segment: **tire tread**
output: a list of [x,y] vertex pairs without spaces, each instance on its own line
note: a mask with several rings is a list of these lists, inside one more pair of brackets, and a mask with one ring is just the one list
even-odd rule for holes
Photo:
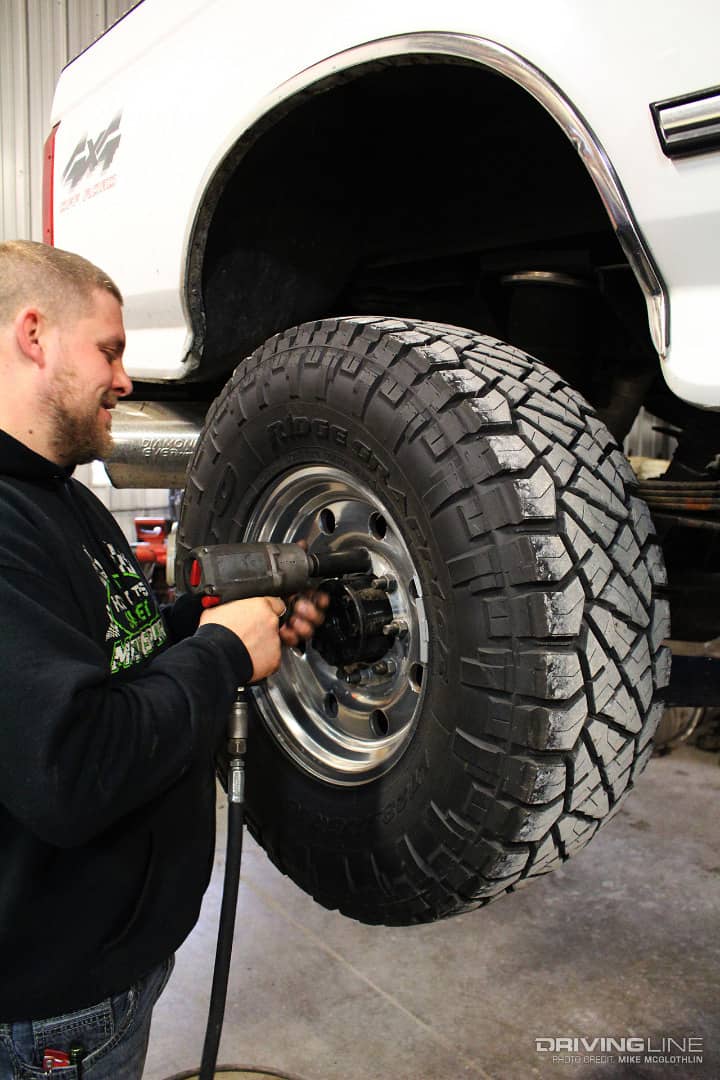
[[306,868],[250,816],[253,830],[275,859],[323,903],[369,922],[402,923],[427,921],[476,907],[553,869],[582,848],[622,804],[652,752],[651,738],[662,708],[655,699],[669,677],[668,606],[661,592],[667,580],[648,509],[635,495],[636,481],[624,457],[587,402],[557,375],[514,347],[476,333],[431,322],[368,316],[312,322],[275,336],[240,365],[208,416],[206,432],[195,457],[183,515],[197,518],[212,471],[242,433],[245,401],[260,409],[293,399],[352,400],[353,415],[365,420],[378,409],[393,410],[393,456],[423,455],[427,463],[422,499],[436,534],[459,526],[464,545],[447,557],[448,585],[460,616],[484,628],[472,651],[465,645],[459,656],[459,694],[475,703],[475,714],[450,726],[450,751],[465,785],[443,806],[436,791],[411,830],[404,831],[391,847],[381,844],[364,856],[306,854]]

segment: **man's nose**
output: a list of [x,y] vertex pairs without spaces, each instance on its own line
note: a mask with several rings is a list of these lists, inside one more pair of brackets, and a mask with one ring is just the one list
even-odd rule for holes
[[125,370],[122,361],[118,360],[115,365],[115,369],[112,390],[120,397],[124,397],[130,394],[133,388],[132,382]]

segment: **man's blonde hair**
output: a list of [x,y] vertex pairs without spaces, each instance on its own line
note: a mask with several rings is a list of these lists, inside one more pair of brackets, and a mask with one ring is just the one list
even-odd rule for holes
[[123,298],[116,284],[105,272],[83,257],[45,244],[22,240],[0,243],[0,326],[10,324],[19,310],[27,306],[37,306],[50,321],[58,323],[91,310],[93,292],[98,289],[107,291],[122,304]]

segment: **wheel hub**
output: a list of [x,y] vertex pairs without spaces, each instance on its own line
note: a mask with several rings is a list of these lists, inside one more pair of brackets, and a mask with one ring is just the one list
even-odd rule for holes
[[393,612],[386,590],[372,587],[372,582],[366,578],[353,578],[349,580],[324,581],[319,587],[330,595],[331,601],[325,616],[325,622],[313,639],[314,648],[327,663],[336,667],[369,664],[378,661],[386,655],[391,644],[390,635],[385,632],[385,628],[392,624]]
[[333,785],[365,784],[388,771],[408,747],[420,714],[428,664],[429,634],[421,581],[399,523],[381,496],[344,469],[322,465],[304,465],[287,472],[269,485],[258,502],[246,530],[246,540],[305,541],[309,552],[320,555],[364,546],[370,554],[371,573],[322,582],[322,588],[332,596],[325,623],[305,648],[285,649],[280,672],[251,690],[263,722],[286,752],[303,770]]

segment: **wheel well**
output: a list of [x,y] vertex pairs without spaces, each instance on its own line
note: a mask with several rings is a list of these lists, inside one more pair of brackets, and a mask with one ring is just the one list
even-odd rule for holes
[[204,379],[217,378],[271,334],[308,319],[346,313],[414,316],[486,331],[531,351],[561,373],[602,409],[612,403],[615,372],[648,383],[657,371],[642,293],[624,256],[592,180],[567,136],[539,103],[511,80],[473,62],[413,56],[353,68],[285,103],[242,140],[216,175],[196,224],[189,266],[188,293],[201,361],[197,374]]

